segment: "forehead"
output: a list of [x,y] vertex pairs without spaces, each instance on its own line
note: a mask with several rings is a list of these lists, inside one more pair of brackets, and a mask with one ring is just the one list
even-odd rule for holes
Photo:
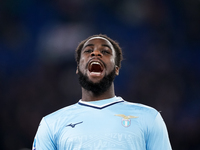
[[94,37],[90,38],[89,40],[87,40],[83,46],[83,48],[87,47],[88,46],[95,46],[97,44],[101,44],[103,46],[109,47],[114,53],[115,51],[112,44],[111,43],[108,39],[101,37]]

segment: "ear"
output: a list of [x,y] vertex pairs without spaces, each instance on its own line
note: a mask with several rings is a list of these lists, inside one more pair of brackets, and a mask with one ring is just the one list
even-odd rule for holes
[[116,64],[115,69],[115,74],[118,75],[119,75],[119,68]]
[[78,74],[78,67],[77,65],[76,74]]

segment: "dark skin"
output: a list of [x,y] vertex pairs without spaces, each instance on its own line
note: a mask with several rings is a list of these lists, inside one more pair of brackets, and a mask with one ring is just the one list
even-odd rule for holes
[[[79,69],[83,74],[88,76],[89,80],[93,82],[94,83],[99,83],[99,82],[104,76],[109,74],[114,68],[117,76],[119,73],[119,68],[115,63],[115,58],[116,56],[115,51],[112,45],[108,40],[99,38],[94,38],[96,39],[91,39],[87,41],[84,45],[82,49],[81,54],[80,60],[78,65]],[[106,91],[102,94],[97,96],[92,93],[92,92],[82,88],[82,101],[94,101],[111,98],[115,96],[114,84],[113,82],[107,91]],[[101,72],[94,72],[89,70],[90,64],[92,64],[93,63],[97,63],[101,66],[102,70]],[[77,74],[78,72],[78,68],[76,72]]]

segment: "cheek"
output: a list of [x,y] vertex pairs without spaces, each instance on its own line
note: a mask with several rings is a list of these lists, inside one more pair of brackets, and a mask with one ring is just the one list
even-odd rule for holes
[[111,61],[115,66],[115,59],[113,58],[112,57]]
[[84,58],[81,58],[79,62],[79,69],[82,71],[84,71],[86,67],[86,63],[84,62],[86,62]]
[[84,57],[80,57],[79,64],[82,64],[84,61]]
[[115,66],[116,64],[116,60],[117,56],[116,58],[116,53],[113,49],[113,54],[112,61],[114,64]]
[[115,65],[115,59],[114,58],[110,58],[111,65],[112,63],[113,65],[114,67]]
[[81,64],[83,64],[87,61],[88,57],[87,55],[81,54],[81,56],[79,62]]

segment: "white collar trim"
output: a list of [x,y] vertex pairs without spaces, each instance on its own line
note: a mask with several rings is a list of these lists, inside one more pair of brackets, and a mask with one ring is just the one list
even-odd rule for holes
[[109,106],[120,102],[124,102],[124,100],[120,97],[116,97],[116,96],[110,99],[101,100],[97,101],[92,101],[88,102],[80,100],[79,100],[78,104],[85,106],[91,107],[99,109],[101,109]]

